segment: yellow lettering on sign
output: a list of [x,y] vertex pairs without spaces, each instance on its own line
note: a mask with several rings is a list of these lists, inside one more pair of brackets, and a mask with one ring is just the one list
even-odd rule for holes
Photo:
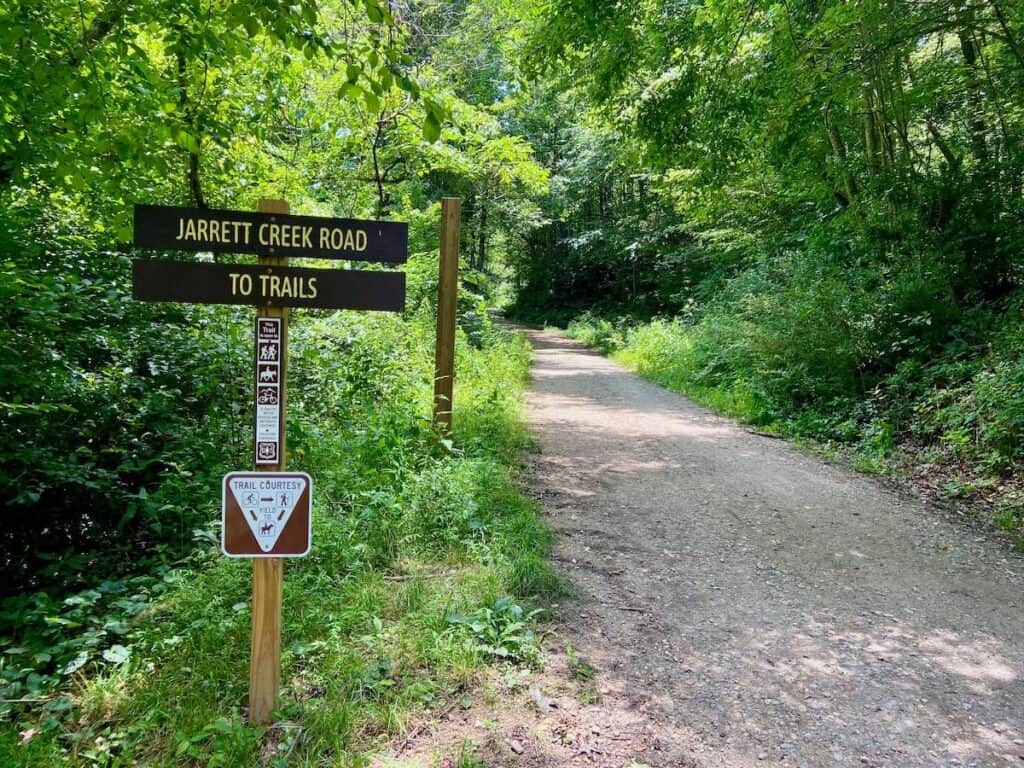
[[[312,277],[263,274],[258,275],[260,281],[260,294],[263,299],[299,298],[304,299],[314,299],[318,297],[317,277]],[[247,296],[251,294],[253,283],[251,275],[242,273],[229,273],[232,283],[232,295],[240,294]]]
[[265,237],[265,232],[270,225],[264,223],[259,226],[258,231],[258,237],[260,245],[270,245]]
[[179,241],[190,240],[200,242],[220,243],[226,245],[250,243],[252,223],[243,221],[220,221],[213,219],[179,217],[178,230],[175,239]]
[[[355,230],[349,229],[320,227],[319,232],[319,245],[320,249],[347,250],[361,252],[366,250],[368,243],[367,231],[361,229]],[[311,242],[305,240],[306,247],[311,247]]]
[[252,292],[253,284],[251,275],[239,273],[228,273],[231,280],[231,292],[233,296],[241,294],[248,297]]

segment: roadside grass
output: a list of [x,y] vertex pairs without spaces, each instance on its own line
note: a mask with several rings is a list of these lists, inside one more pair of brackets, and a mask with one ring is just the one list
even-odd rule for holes
[[483,666],[491,662],[530,663],[539,652],[530,607],[561,588],[547,560],[551,539],[534,506],[521,495],[515,483],[520,452],[530,444],[519,413],[530,357],[524,339],[492,329],[477,347],[460,338],[452,446],[440,445],[429,429],[430,377],[412,386],[431,366],[427,334],[384,321],[347,350],[353,360],[372,369],[373,381],[393,383],[363,399],[353,397],[352,378],[368,373],[355,365],[345,382],[329,382],[316,345],[336,337],[339,320],[312,321],[296,336],[296,377],[317,393],[316,403],[296,397],[294,464],[315,476],[314,547],[307,558],[285,562],[281,703],[270,728],[247,726],[244,720],[248,682],[251,564],[218,556],[214,522],[196,538],[203,546],[185,564],[164,574],[154,598],[133,618],[115,662],[86,664],[61,688],[31,704],[15,704],[0,732],[0,766],[361,766],[419,712],[445,706],[473,683]]

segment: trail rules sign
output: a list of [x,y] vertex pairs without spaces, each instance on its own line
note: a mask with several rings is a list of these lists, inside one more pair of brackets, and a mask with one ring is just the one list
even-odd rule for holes
[[222,494],[222,551],[226,556],[240,558],[279,557],[302,557],[309,553],[311,541],[312,518],[311,513],[312,481],[308,474],[291,472],[232,472],[224,476]]
[[282,319],[277,317],[267,317],[257,316],[256,327],[254,398],[255,402],[254,465],[278,465],[281,461],[282,432],[284,424],[283,409],[282,383],[285,377],[285,360],[282,331]]

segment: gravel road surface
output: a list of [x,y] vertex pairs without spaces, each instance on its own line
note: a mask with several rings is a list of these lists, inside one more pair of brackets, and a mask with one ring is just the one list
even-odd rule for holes
[[[655,736],[637,762],[653,766],[883,766],[896,768],[1024,765],[1024,563],[1002,545],[947,521],[940,513],[888,489],[877,481],[799,452],[782,440],[759,436],[639,377],[573,341],[548,332],[527,331],[537,353],[527,412],[541,444],[531,483],[557,536],[556,560],[581,594],[559,606],[566,636],[584,660],[595,667],[605,706],[635,714]],[[599,752],[582,753],[572,760],[611,765]]]

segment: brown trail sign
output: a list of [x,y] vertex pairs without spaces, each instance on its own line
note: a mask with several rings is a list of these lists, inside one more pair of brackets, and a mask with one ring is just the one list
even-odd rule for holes
[[267,472],[232,472],[224,477],[222,492],[222,551],[228,557],[303,557],[310,550],[312,521],[311,514],[312,480],[307,473]]
[[[282,465],[284,437],[284,393],[283,386],[286,376],[286,362],[283,345],[283,319],[279,317],[256,317],[254,356],[254,391],[255,413],[254,440],[254,465],[258,468],[265,465]],[[226,527],[223,537],[227,538]]]
[[134,244],[138,247],[157,250],[189,250],[377,262],[401,264],[408,259],[408,224],[399,222],[371,221],[291,215],[280,211],[249,212],[142,205],[134,207]]
[[267,723],[276,704],[280,677],[282,557],[302,557],[310,548],[312,481],[305,473],[285,473],[286,437],[288,307],[402,311],[405,298],[405,275],[394,272],[288,268],[288,256],[401,264],[407,260],[407,225],[402,223],[292,216],[284,200],[261,200],[258,213],[136,205],[134,245],[147,248],[259,254],[259,265],[235,265],[137,259],[133,263],[133,295],[140,300],[257,305],[254,339],[254,473],[231,473],[224,478],[222,548],[227,556],[253,558],[253,573],[249,719],[256,723]]
[[400,311],[404,308],[405,288],[405,274],[401,272],[294,268],[277,266],[221,264],[159,260],[135,259],[133,263],[133,292],[136,299],[151,301],[169,301],[211,304],[258,305],[338,309]]

